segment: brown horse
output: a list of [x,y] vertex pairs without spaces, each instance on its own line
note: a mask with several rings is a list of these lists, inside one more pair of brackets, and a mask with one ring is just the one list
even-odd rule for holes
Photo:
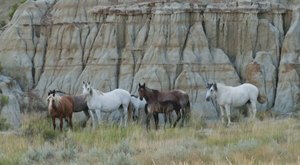
[[68,118],[68,122],[71,129],[72,129],[73,125],[72,124],[72,115],[74,108],[74,101],[72,97],[68,96],[60,96],[56,95],[53,93],[54,94],[50,94],[47,98],[48,104],[48,110],[52,118],[53,125],[54,131],[56,127],[55,119],[58,118],[59,118],[60,122],[60,129],[62,132],[63,124],[63,118]]
[[[159,103],[158,101],[157,103],[151,104],[150,107],[153,113],[153,115],[155,123],[155,128],[158,129],[158,125],[159,121],[158,115],[159,113],[163,113],[164,115],[164,128],[165,128],[167,121],[167,116],[169,119],[170,127],[172,127],[172,122],[171,113],[173,112],[174,108],[173,104],[169,102]],[[149,122],[149,120],[148,118],[146,122]],[[148,114],[148,111],[145,112]]]
[[[148,110],[147,120],[149,120],[149,115],[153,114],[156,115],[155,111],[157,111],[157,105],[164,106],[168,106],[172,105],[173,111],[174,109],[177,115],[177,118],[172,127],[176,127],[177,122],[182,118],[182,121],[181,126],[183,126],[185,117],[190,114],[190,106],[189,97],[187,93],[181,90],[174,90],[162,92],[152,89],[146,87],[145,82],[143,85],[139,84],[139,86],[138,91],[141,98],[145,98],[149,107]],[[149,121],[146,122],[148,128]],[[156,120],[155,118],[159,118],[157,117],[153,118]]]
[[89,119],[90,118],[89,109],[87,105],[87,102],[85,96],[81,95],[71,95],[66,93],[62,91],[56,90],[49,90],[48,95],[48,96],[52,94],[58,94],[59,96],[63,96],[67,95],[73,98],[74,102],[74,111],[72,112],[79,112],[83,111],[86,117],[82,125],[82,127],[85,127],[87,122]]

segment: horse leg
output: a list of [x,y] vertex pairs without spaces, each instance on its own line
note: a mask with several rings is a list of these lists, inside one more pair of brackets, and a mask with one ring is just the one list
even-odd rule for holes
[[91,123],[94,129],[95,127],[95,116],[93,114],[93,110],[88,110],[88,112],[92,120],[92,123]]
[[69,125],[71,129],[72,130],[73,130],[72,119],[72,113],[69,117]]
[[60,131],[62,131],[63,125],[63,117],[61,115],[59,119],[60,119]]
[[169,112],[168,116],[169,118],[170,129],[172,126],[172,112],[173,111]]
[[123,113],[126,113],[124,114],[123,115],[123,119],[124,117],[123,121],[124,119],[124,126],[127,127],[128,113],[128,109],[129,103],[126,107],[126,105],[123,105]]
[[90,117],[89,110],[85,110],[83,111],[84,113],[86,118],[82,125],[82,127],[86,127],[86,124]]
[[251,109],[251,105],[252,104],[248,103],[246,105],[248,112],[249,117],[251,118],[253,116],[252,107]]
[[150,120],[152,113],[148,113],[146,116],[146,130],[149,131],[150,129]]
[[221,121],[224,125],[225,122],[224,121],[224,106],[220,106],[220,110],[221,116],[220,115],[221,119]]
[[230,106],[229,105],[225,105],[225,108],[228,122],[227,125],[228,127],[231,123],[230,114]]
[[181,118],[181,114],[180,110],[176,110],[177,118],[175,122],[174,123],[173,128],[175,128],[177,124],[177,123]]
[[183,108],[180,109],[181,111],[182,116],[181,127],[183,127],[186,116],[185,110]]
[[253,121],[256,117],[256,110],[257,112],[256,106],[256,102],[255,101],[251,101],[252,117]]
[[98,121],[97,124],[100,124],[101,120],[101,110],[99,109],[95,109],[96,116]]
[[119,126],[120,128],[122,126],[124,119],[124,109],[119,109],[121,108],[118,109],[121,116]]
[[153,114],[155,125],[155,129],[158,130],[159,118],[159,114],[156,112],[154,113]]
[[164,115],[164,129],[165,129],[167,121],[167,112],[165,112]]
[[56,127],[55,118],[55,117],[52,117],[53,130],[54,128],[54,131]]

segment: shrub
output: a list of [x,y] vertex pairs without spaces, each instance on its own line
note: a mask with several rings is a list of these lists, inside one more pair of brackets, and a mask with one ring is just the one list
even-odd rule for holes
[[120,144],[113,150],[113,153],[125,153],[127,155],[132,155],[136,152],[135,151],[134,149],[130,147],[129,142],[126,140],[122,140]]
[[2,95],[1,98],[1,105],[3,106],[7,105],[9,101],[9,97],[5,95]]
[[135,151],[133,148],[131,148],[127,140],[122,140],[120,144],[113,150],[112,154],[112,158],[109,164],[114,165],[122,164],[124,165],[128,165],[137,164],[132,157],[134,155]]
[[21,3],[22,4],[26,2],[26,0],[20,0],[20,2],[19,3],[15,3],[10,9],[8,15],[9,15],[9,19],[11,20],[15,12]]
[[19,3],[15,3],[10,9],[8,14],[9,16],[10,21],[11,20],[13,16],[19,5],[17,4]]
[[58,152],[58,156],[59,154],[61,158],[66,161],[70,161],[70,160],[74,159],[78,151],[77,150],[76,144],[75,141],[74,141],[71,139],[66,138],[65,140],[64,138],[64,148],[60,150],[62,151]]
[[109,164],[112,165],[121,165],[119,164],[126,165],[133,165],[137,164],[130,155],[126,154],[122,152],[118,153],[113,155],[111,160]]
[[[0,23],[0,28],[4,27],[6,24],[5,20],[1,20]],[[1,70],[1,65],[0,68],[0,73],[2,69]]]
[[29,148],[29,150],[25,153],[21,159],[21,164],[32,164],[44,162],[47,160],[49,161],[50,160],[55,158],[55,154],[56,152],[54,147],[48,144],[47,144],[43,146],[42,147],[37,149]]
[[50,119],[50,118],[43,117],[42,115],[36,115],[32,113],[28,113],[28,117],[26,114],[25,120],[22,125],[22,129],[24,133],[24,135],[30,139],[32,139],[32,137],[41,135],[42,137],[47,139],[50,136],[56,136],[54,135],[49,135],[54,133],[50,132],[51,128],[52,130],[52,125]]
[[47,141],[52,141],[56,139],[59,135],[59,132],[52,129],[45,129],[44,131],[43,129],[42,135],[43,139]]
[[0,131],[4,131],[9,129],[10,127],[10,126],[7,122],[5,118],[0,117]]

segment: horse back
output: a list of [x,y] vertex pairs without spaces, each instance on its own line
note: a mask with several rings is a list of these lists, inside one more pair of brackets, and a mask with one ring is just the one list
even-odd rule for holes
[[116,89],[110,92],[111,93],[116,97],[119,97],[121,101],[122,100],[123,100],[127,102],[130,102],[131,98],[131,96],[129,92],[123,89],[117,88],[119,89]]
[[80,96],[81,95],[77,96],[71,96],[73,97],[74,105],[74,112],[78,112],[88,110],[87,102],[85,98],[83,97],[85,96]]
[[73,96],[69,96],[65,95],[67,96],[61,96],[61,104],[62,108],[61,106],[63,112],[61,112],[65,115],[63,116],[68,116],[72,114],[74,110],[74,101],[72,97]]
[[158,98],[158,101],[161,102],[173,102],[174,104],[178,104],[184,106],[189,103],[189,98],[188,94],[181,90],[174,90],[166,92],[161,92]]

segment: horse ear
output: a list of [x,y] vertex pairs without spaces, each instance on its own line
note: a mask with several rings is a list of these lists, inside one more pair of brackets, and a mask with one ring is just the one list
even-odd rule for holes
[[138,84],[140,88],[141,86],[140,82],[139,84]]
[[145,87],[145,83],[144,82],[143,87]]
[[208,83],[206,85],[207,90],[208,89],[210,88],[212,84]]
[[219,90],[217,88],[217,84],[215,83],[214,82],[213,87],[215,91]]

